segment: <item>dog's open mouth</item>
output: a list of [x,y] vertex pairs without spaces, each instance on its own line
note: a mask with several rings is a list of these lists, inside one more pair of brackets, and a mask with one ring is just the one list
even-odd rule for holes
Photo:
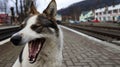
[[29,59],[30,63],[34,63],[36,60],[38,55],[42,48],[45,41],[45,38],[39,38],[34,40],[33,40],[29,42]]

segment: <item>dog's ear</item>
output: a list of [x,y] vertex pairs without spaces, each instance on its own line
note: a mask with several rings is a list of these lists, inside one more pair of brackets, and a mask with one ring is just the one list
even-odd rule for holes
[[32,15],[39,14],[39,13],[36,8],[33,1],[32,0],[29,11],[29,15]]
[[48,6],[43,12],[45,15],[46,13],[46,16],[54,18],[56,14],[57,10],[57,8],[56,1],[54,0],[52,0]]

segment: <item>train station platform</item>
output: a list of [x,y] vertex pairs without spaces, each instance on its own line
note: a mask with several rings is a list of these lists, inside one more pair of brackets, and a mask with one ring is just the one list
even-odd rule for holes
[[6,29],[10,28],[19,27],[17,26],[0,26],[0,31],[2,29]]
[[[95,39],[84,34],[80,34],[80,33],[70,29],[62,26],[64,36],[64,40],[63,57],[63,63],[62,67],[120,67],[120,52],[119,48],[120,48],[119,46],[115,46],[114,44],[106,43],[104,42],[103,44],[103,41],[98,41],[100,40]],[[22,47],[16,47],[10,44],[12,43],[8,42],[2,45],[0,45],[0,67],[11,67],[12,65],[15,61],[18,55],[19,54]]]

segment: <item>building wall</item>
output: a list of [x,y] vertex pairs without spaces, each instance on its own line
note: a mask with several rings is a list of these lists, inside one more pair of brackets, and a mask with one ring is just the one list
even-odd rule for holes
[[61,15],[58,15],[57,13],[56,18],[56,19],[61,21],[62,19]]
[[80,20],[78,21],[83,21],[84,22],[88,21],[87,18],[91,18],[89,17],[94,18],[94,12],[92,11],[84,11],[86,12],[82,12],[80,17],[79,18]]
[[118,5],[106,7],[99,9],[95,10],[95,18],[96,18],[101,21],[117,21],[119,19],[117,19],[120,15],[120,4],[118,4]]

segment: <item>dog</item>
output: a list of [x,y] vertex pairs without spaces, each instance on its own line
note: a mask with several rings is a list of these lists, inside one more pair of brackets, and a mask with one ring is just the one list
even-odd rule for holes
[[42,14],[41,14],[36,10],[34,5],[32,2],[31,7],[31,8],[29,12],[30,14],[30,16],[25,19],[21,25],[22,29],[18,32],[13,35],[10,40],[15,46],[18,46],[25,45],[25,46],[20,53],[19,57],[17,59],[13,65],[12,67],[61,67],[62,61],[62,55],[63,39],[63,34],[61,29],[59,25],[57,25],[55,18],[55,17],[57,10],[56,1],[54,0],[52,0],[49,4],[47,8],[44,10]]

